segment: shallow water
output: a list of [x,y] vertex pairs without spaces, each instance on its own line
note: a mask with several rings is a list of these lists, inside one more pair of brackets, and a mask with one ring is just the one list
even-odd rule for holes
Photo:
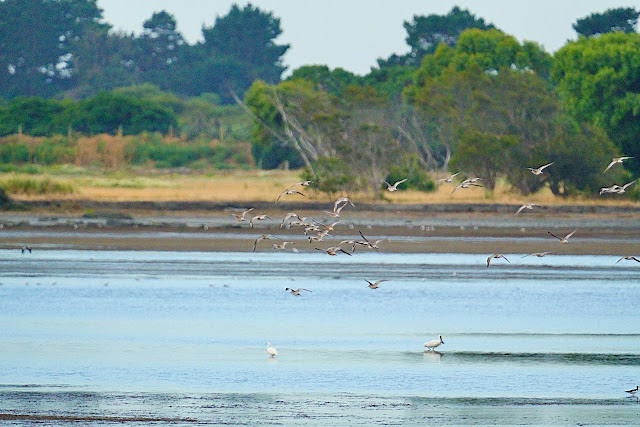
[[[565,424],[569,423],[634,424],[640,415],[639,402],[623,393],[640,381],[640,264],[606,256],[551,256],[540,258],[506,254],[512,264],[497,259],[486,269],[486,255],[357,253],[353,256],[331,257],[321,253],[229,253],[49,250],[25,254],[15,251],[0,251],[0,415],[15,424],[39,421],[61,425],[73,419],[85,423],[137,420],[173,423],[252,424],[470,424]],[[424,352],[422,343],[441,335],[445,343],[434,352]],[[270,360],[264,350],[267,340],[279,351],[278,357]],[[284,291],[284,287],[311,289],[297,298]],[[365,280],[388,279],[376,290],[367,289]]]

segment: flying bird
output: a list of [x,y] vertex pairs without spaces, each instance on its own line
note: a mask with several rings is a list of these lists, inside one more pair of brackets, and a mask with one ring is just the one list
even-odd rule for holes
[[340,197],[342,198],[338,198],[334,203],[334,212],[335,212],[339,205],[343,203],[346,205],[348,203],[349,205],[350,203],[352,207],[356,207],[355,206],[351,200],[347,197]]
[[462,172],[458,172],[452,175],[447,178],[439,179],[438,182],[442,182],[451,183],[453,182],[453,178],[461,173]]
[[282,196],[287,195],[291,195],[298,194],[306,197],[306,195],[296,190],[286,189],[288,190],[285,190],[277,197],[276,202],[278,202]]
[[296,186],[301,186],[306,187],[313,183],[311,182],[313,181],[305,180],[307,181],[302,181],[294,184],[287,188],[290,189]]
[[246,220],[245,215],[248,213],[254,210],[254,208],[249,208],[251,209],[246,210],[239,214],[234,213],[230,213],[229,215],[234,216],[237,222],[242,222]]
[[388,281],[385,279],[381,279],[376,281],[372,283],[372,282],[366,279],[363,279],[368,283],[368,287],[371,289],[378,289],[379,287],[378,285],[383,282]]
[[280,250],[286,250],[286,246],[289,244],[295,244],[295,242],[291,241],[284,241],[280,244],[274,244],[271,246],[275,249]]
[[551,254],[554,252],[550,252],[546,251],[548,252],[538,252],[524,255],[522,258],[530,256],[543,257],[547,255]]
[[618,194],[621,194],[625,192],[628,187],[636,182],[636,180],[634,180],[622,186],[620,186],[611,192],[614,192]]
[[633,260],[637,262],[640,262],[640,259],[639,259],[634,256],[624,256],[620,258],[613,264],[616,264],[621,261],[624,260]]
[[526,203],[521,206],[514,215],[517,215],[525,209],[527,209],[532,210],[534,206],[537,207],[539,207],[540,206],[532,203]]
[[391,192],[394,192],[398,190],[397,187],[400,184],[408,180],[409,179],[404,179],[396,182],[392,185],[385,181],[383,181],[387,186],[387,190]]
[[295,289],[289,288],[288,287],[284,290],[289,292],[293,295],[296,296],[300,296],[300,291],[304,291],[313,292],[309,290],[304,288],[299,288]]
[[250,223],[252,229],[254,226],[254,221],[264,220],[270,218],[265,214],[261,215],[258,215],[251,218]]
[[362,246],[370,247],[368,248],[375,249],[377,252],[380,249],[378,245],[383,241],[388,239],[387,237],[380,239],[376,240],[372,243],[363,235],[361,231],[359,231],[359,233],[364,240],[365,244]]
[[336,256],[338,252],[341,252],[346,254],[352,257],[351,253],[348,252],[339,247],[330,247],[325,249],[315,248],[317,250],[326,252],[327,254],[332,256]]
[[254,242],[253,247],[253,251],[255,251],[257,246],[257,243],[262,240],[272,239],[271,238],[269,235],[263,234],[257,238]]
[[557,239],[562,243],[569,243],[568,240],[577,230],[577,229],[563,237],[562,238],[548,231],[548,233]]
[[24,253],[26,252],[24,251],[29,251],[27,252],[32,253],[32,251],[31,247],[27,246],[23,246],[21,249],[21,252]]
[[301,221],[301,219],[297,213],[291,212],[292,213],[288,213],[284,218],[281,223],[281,228],[283,227],[286,221],[292,218],[298,218],[299,221]]
[[437,347],[444,343],[443,339],[442,341],[442,336],[440,335],[438,339],[431,340],[424,343],[423,346],[428,350],[432,351]]
[[552,165],[555,162],[551,162],[551,163],[544,165],[538,168],[532,168],[528,167],[527,169],[528,169],[535,175],[540,175],[542,174],[544,169]]
[[[478,184],[477,185],[477,181],[472,182],[470,181],[463,181],[454,187],[449,196],[450,196],[459,188],[469,188],[472,186],[478,187],[482,187],[482,185]],[[476,180],[480,178],[474,178]]]
[[618,163],[622,164],[622,163],[624,160],[634,158],[632,157],[620,157],[616,158],[613,158],[612,160],[603,173],[604,173],[616,164]]
[[639,388],[637,385],[636,388],[628,390],[625,390],[626,393],[629,393],[630,396],[635,396],[639,389]]
[[509,264],[510,262],[504,255],[500,254],[493,254],[487,258],[487,266],[488,268],[492,259],[497,259],[501,258],[505,259]]

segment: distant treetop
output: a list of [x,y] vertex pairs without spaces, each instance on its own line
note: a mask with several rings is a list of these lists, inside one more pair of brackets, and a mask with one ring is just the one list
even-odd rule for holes
[[602,13],[593,13],[581,19],[578,19],[572,26],[575,31],[580,35],[587,37],[612,32],[620,32],[631,33],[635,32],[640,14],[635,8],[621,8],[609,9]]

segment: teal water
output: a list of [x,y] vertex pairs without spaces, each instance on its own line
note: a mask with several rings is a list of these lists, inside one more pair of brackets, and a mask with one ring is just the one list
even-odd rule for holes
[[[93,424],[137,419],[160,423],[246,424],[570,424],[575,423],[634,424],[640,415],[640,403],[623,392],[640,382],[640,263],[616,263],[616,256],[550,256],[540,259],[506,254],[513,264],[496,262],[486,269],[486,256],[461,254],[392,254],[365,252],[336,258],[319,253],[212,253],[49,250],[25,254],[15,251],[0,251],[0,418],[17,425],[39,421],[63,425],[71,419]],[[422,343],[441,335],[445,343],[435,352],[424,352]],[[267,341],[279,350],[278,358],[269,359],[265,351]],[[284,287],[311,289],[297,298],[284,291]],[[367,289],[365,279],[374,280],[387,279],[377,290]]]

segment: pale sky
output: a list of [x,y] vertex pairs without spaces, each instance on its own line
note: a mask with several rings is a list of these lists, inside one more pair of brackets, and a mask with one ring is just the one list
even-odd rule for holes
[[[303,65],[322,64],[332,68],[340,67],[360,75],[367,74],[378,58],[386,58],[392,54],[405,54],[408,50],[403,22],[412,20],[414,15],[447,14],[456,4],[520,40],[538,41],[550,54],[566,43],[577,38],[571,26],[575,21],[594,12],[602,12],[609,8],[633,7],[640,11],[640,0],[437,0],[252,0],[252,4],[280,19],[282,33],[276,43],[292,45],[283,58],[289,72]],[[201,41],[201,26],[212,26],[217,16],[226,16],[234,2],[243,8],[248,1],[218,0],[98,0],[98,4],[104,11],[103,16],[116,30],[139,33],[142,29],[142,23],[154,13],[165,9],[176,18],[178,29],[189,43]]]

